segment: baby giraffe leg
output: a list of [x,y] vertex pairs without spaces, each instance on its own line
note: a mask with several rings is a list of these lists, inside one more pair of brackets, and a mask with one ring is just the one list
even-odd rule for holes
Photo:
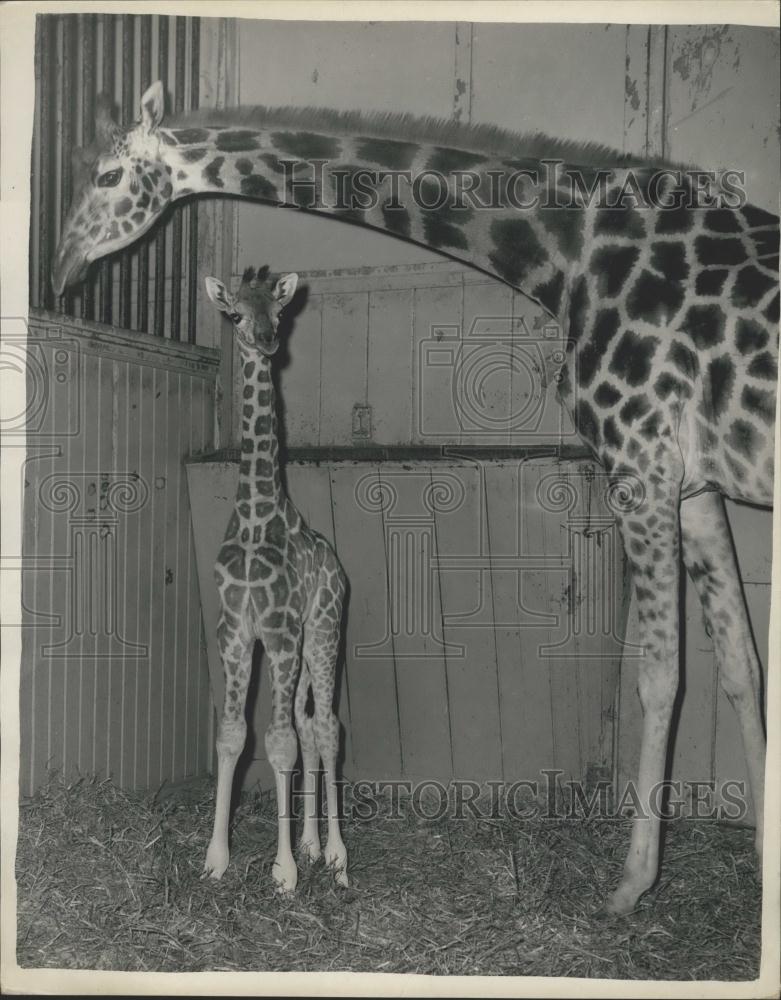
[[204,872],[214,879],[220,879],[229,863],[228,829],[233,779],[237,760],[244,746],[246,738],[246,726],[244,710],[251,668],[253,641],[229,630],[223,617],[216,632],[224,670],[225,690],[223,711],[216,742],[218,761],[217,789],[213,830],[205,861]]
[[335,672],[339,646],[339,629],[311,628],[305,634],[304,653],[311,674],[315,708],[314,721],[314,731],[325,774],[328,834],[325,849],[325,863],[334,868],[337,883],[346,887],[348,883],[347,868],[347,851],[342,839],[339,821],[339,800],[336,768],[339,748],[340,726],[333,707]]
[[300,848],[303,854],[307,855],[311,861],[317,860],[321,853],[318,824],[318,784],[320,761],[314,730],[314,718],[306,713],[307,698],[311,682],[309,669],[304,658],[294,704],[296,729],[301,747],[303,769],[302,792],[304,800],[304,817]]
[[292,722],[293,694],[299,668],[298,639],[292,652],[284,651],[282,647],[288,639],[286,635],[271,643],[264,638],[269,664],[272,699],[272,716],[265,735],[266,754],[275,774],[278,817],[278,845],[276,857],[272,870],[272,876],[280,892],[293,892],[297,883],[297,867],[292,853],[290,827],[290,808],[293,772],[298,752],[298,743]]
[[756,849],[761,861],[762,847],[764,772],[766,746],[761,707],[761,669],[752,634],[722,496],[711,492],[684,500],[681,509],[682,542],[684,562],[699,595],[708,629],[713,641],[721,684],[737,715],[747,764],[756,820]]

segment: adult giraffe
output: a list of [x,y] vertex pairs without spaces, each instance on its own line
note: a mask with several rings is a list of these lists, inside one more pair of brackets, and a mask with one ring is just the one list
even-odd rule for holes
[[[761,853],[765,740],[761,710],[761,676],[721,496],[768,506],[772,503],[778,340],[778,217],[733,199],[733,203],[700,208],[704,194],[687,175],[600,147],[399,116],[364,116],[325,111],[257,108],[195,114],[161,127],[165,101],[159,81],[142,95],[140,121],[122,129],[101,113],[94,146],[74,153],[76,188],[55,259],[52,281],[57,292],[83,277],[88,263],[132,243],[156,221],[170,202],[190,194],[229,194],[321,211],[434,248],[498,277],[536,301],[560,323],[572,342],[558,390],[582,437],[611,476],[641,484],[632,502],[616,515],[631,566],[645,655],[640,662],[639,689],[644,715],[637,795],[643,808],[634,821],[622,880],[607,902],[609,912],[627,914],[657,877],[660,819],[651,807],[654,787],[663,779],[673,704],[678,686],[680,554],[695,584],[715,646],[722,684],[738,715],[757,818],[756,847]],[[545,170],[546,157],[580,169],[574,174]]]

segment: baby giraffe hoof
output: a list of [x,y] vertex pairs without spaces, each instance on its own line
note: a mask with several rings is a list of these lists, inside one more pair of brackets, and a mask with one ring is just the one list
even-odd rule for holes
[[272,870],[272,878],[275,884],[276,891],[281,894],[291,893],[296,889],[297,883],[297,868],[294,860],[292,856],[287,858],[275,860]]
[[308,840],[302,839],[299,846],[299,850],[302,858],[310,864],[317,862],[321,856],[321,848],[318,839]]
[[227,849],[218,845],[210,845],[208,849],[204,865],[203,877],[208,877],[214,880],[220,880],[228,865],[229,859],[229,853]]
[[333,849],[326,847],[325,858],[326,864],[332,871],[337,885],[345,888],[349,887],[349,881],[347,873],[347,854],[346,849],[342,843],[339,848]]

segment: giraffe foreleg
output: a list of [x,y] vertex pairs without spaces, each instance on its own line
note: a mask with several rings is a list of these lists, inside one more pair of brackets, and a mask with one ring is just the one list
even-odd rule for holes
[[320,761],[314,730],[314,718],[306,713],[307,698],[311,683],[310,670],[304,657],[294,705],[296,727],[301,747],[303,769],[302,792],[304,800],[304,817],[302,833],[299,848],[313,862],[321,856],[318,825],[318,784]]
[[246,726],[244,710],[251,668],[253,641],[229,628],[223,616],[216,632],[224,671],[225,687],[223,710],[216,741],[218,761],[217,787],[213,830],[204,865],[204,874],[219,880],[229,864],[228,830],[233,780],[237,761],[246,741]]
[[300,634],[291,637],[290,633],[263,635],[268,660],[272,699],[271,720],[265,734],[266,753],[275,775],[278,819],[278,839],[277,852],[272,871],[272,876],[280,892],[292,892],[297,884],[297,868],[292,852],[290,828],[290,809],[293,771],[298,753],[298,742],[292,722],[294,691],[299,669]]
[[304,656],[309,666],[311,676],[315,709],[314,720],[314,731],[325,774],[327,817],[327,839],[325,847],[325,863],[332,867],[338,884],[346,887],[348,883],[347,866],[347,851],[342,839],[339,818],[339,800],[337,774],[337,765],[340,737],[340,725],[333,707],[336,665],[339,651],[339,627],[330,629],[312,628],[306,632],[304,644]]
[[679,579],[679,525],[677,490],[675,495],[644,500],[637,510],[618,518],[624,543],[632,569],[644,654],[639,665],[638,689],[643,712],[640,759],[636,798],[639,807],[633,822],[629,849],[621,882],[606,902],[607,912],[624,915],[634,908],[640,896],[652,886],[657,877],[661,826],[659,792],[664,776],[672,713],[679,681],[679,616],[678,601]]
[[716,493],[705,493],[683,501],[681,508],[682,545],[684,562],[698,593],[709,633],[712,637],[721,684],[737,715],[747,764],[756,820],[756,848],[761,860],[762,848],[765,750],[766,746],[761,707],[761,668],[753,638],[733,545],[722,497]]

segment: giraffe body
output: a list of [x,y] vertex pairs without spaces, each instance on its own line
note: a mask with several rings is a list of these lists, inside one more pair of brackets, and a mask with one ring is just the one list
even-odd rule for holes
[[[243,365],[242,425],[243,437],[236,503],[214,568],[221,608],[216,635],[226,677],[224,704],[217,742],[219,766],[214,830],[206,860],[206,872],[219,879],[228,865],[228,816],[235,765],[246,739],[245,705],[255,643],[259,640],[267,653],[272,697],[272,719],[264,738],[267,756],[275,774],[279,819],[278,851],[272,874],[282,890],[294,890],[298,876],[290,842],[289,820],[290,784],[300,739],[304,771],[305,815],[301,849],[313,860],[320,856],[317,816],[317,774],[321,758],[326,772],[329,833],[325,861],[335,867],[338,881],[346,886],[346,853],[339,829],[336,772],[340,728],[333,709],[335,675],[346,581],[341,566],[327,541],[308,527],[282,488],[278,459],[278,437],[270,359],[278,347],[277,317],[296,289],[296,275],[288,275],[275,283],[250,269],[235,297],[217,279],[207,279],[207,289],[216,306],[231,316]],[[311,685],[315,714],[305,711]]]
[[[89,262],[135,240],[171,200],[191,194],[229,194],[318,211],[420,243],[486,271],[529,296],[558,321],[570,345],[557,390],[582,436],[623,494],[615,513],[630,564],[645,654],[639,665],[639,689],[644,715],[637,797],[647,806],[663,776],[672,709],[678,685],[680,559],[697,588],[714,643],[722,683],[740,722],[757,818],[757,848],[761,849],[764,754],[760,672],[721,496],[763,505],[772,504],[774,424],[778,373],[778,217],[735,199],[733,188],[713,182],[704,194],[698,180],[670,163],[653,164],[599,147],[395,116],[364,117],[318,110],[242,109],[226,116],[207,112],[162,129],[162,89],[156,84],[143,96],[141,122],[125,131],[104,126],[70,210],[54,266],[55,289],[80,277]],[[657,877],[660,818],[636,818],[624,875],[606,906],[614,913],[628,913]],[[568,167],[552,174],[545,167],[552,156]],[[352,197],[327,199],[341,185]]]

